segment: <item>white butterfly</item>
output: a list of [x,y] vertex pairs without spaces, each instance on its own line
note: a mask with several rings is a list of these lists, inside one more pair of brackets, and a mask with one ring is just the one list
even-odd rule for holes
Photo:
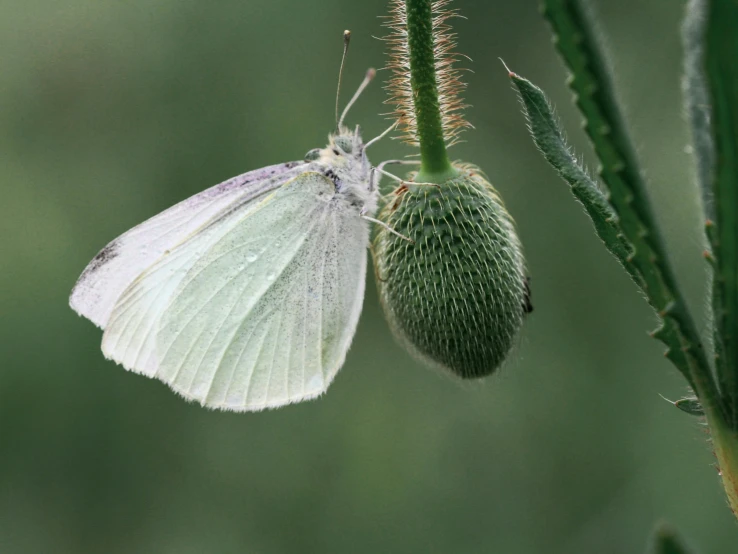
[[[325,391],[342,365],[356,329],[364,295],[369,235],[368,224],[377,207],[378,190],[374,170],[366,157],[366,149],[357,127],[354,133],[342,125],[343,115],[326,148],[309,151],[304,161],[271,166],[235,177],[177,204],[112,241],[88,264],[71,293],[70,306],[104,330],[102,349],[106,356],[134,372],[160,379],[181,395],[211,408],[239,411],[259,410],[314,398]],[[343,116],[375,73],[371,69]]]

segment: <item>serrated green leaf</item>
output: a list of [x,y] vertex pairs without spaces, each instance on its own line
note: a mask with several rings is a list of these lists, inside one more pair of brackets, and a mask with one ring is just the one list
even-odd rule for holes
[[705,416],[704,410],[701,404],[698,399],[694,398],[685,398],[683,399],[677,400],[674,404],[676,407],[688,414],[696,416]]
[[[651,335],[669,347],[665,354],[682,373],[692,388],[696,386],[691,368],[695,361],[684,346],[686,342],[680,330],[685,325],[679,320],[690,317],[672,300],[662,306],[660,298],[652,299],[649,294],[655,289],[639,265],[634,262],[637,253],[624,235],[617,213],[604,194],[575,158],[566,142],[551,106],[542,90],[519,75],[509,71],[510,77],[519,94],[533,139],[545,158],[570,186],[572,191],[592,220],[598,235],[613,255],[618,259],[640,288],[644,291],[662,319],[662,325]],[[673,298],[673,294],[667,291],[662,293],[662,298]],[[659,267],[651,271],[658,276]],[[656,281],[663,288],[663,279]]]
[[[627,260],[631,253],[631,248],[623,236],[619,224],[618,217],[610,205],[605,195],[576,159],[567,143],[556,119],[553,109],[542,90],[529,81],[510,71],[510,77],[519,92],[531,133],[535,143],[545,158],[565,181],[569,184],[574,195],[582,204],[593,222],[597,234],[611,252],[626,268],[630,267]],[[634,274],[634,278],[637,282],[639,277]]]
[[555,45],[572,74],[568,84],[575,93],[576,103],[584,117],[586,131],[590,138],[601,165],[599,173],[609,190],[609,202],[619,218],[619,224],[624,236],[634,249],[629,260],[643,282],[641,286],[651,304],[663,320],[663,325],[653,334],[668,346],[667,356],[680,370],[706,406],[714,407],[720,413],[723,407],[696,326],[689,313],[667,258],[664,244],[655,219],[638,160],[614,91],[613,79],[597,35],[597,25],[583,0],[543,0],[543,13],[550,23],[555,35]]

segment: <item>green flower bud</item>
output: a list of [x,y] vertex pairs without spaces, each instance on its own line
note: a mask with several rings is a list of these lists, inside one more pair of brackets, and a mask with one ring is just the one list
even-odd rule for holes
[[477,378],[492,374],[509,354],[526,313],[531,310],[523,253],[512,219],[497,192],[475,166],[454,163],[457,176],[437,186],[407,184],[397,189],[380,213],[380,219],[406,239],[380,227],[374,241],[375,261],[380,298],[390,325],[398,339],[413,353],[431,365],[444,368],[463,378]]

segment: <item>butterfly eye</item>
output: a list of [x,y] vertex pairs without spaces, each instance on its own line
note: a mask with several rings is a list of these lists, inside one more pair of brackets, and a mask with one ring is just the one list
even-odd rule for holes
[[320,150],[322,149],[316,148],[307,152],[304,158],[305,161],[308,162],[317,160],[320,156]]
[[351,138],[340,136],[334,138],[334,144],[339,148],[346,154],[351,154],[353,150],[353,146]]

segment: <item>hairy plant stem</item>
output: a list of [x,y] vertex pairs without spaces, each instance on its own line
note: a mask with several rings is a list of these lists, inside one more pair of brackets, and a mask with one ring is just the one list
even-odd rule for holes
[[410,74],[417,125],[417,133],[420,144],[421,168],[416,181],[441,183],[455,176],[458,172],[452,167],[447,153],[440,109],[435,59],[435,45],[433,33],[433,17],[431,0],[406,0],[408,42],[410,62]]

